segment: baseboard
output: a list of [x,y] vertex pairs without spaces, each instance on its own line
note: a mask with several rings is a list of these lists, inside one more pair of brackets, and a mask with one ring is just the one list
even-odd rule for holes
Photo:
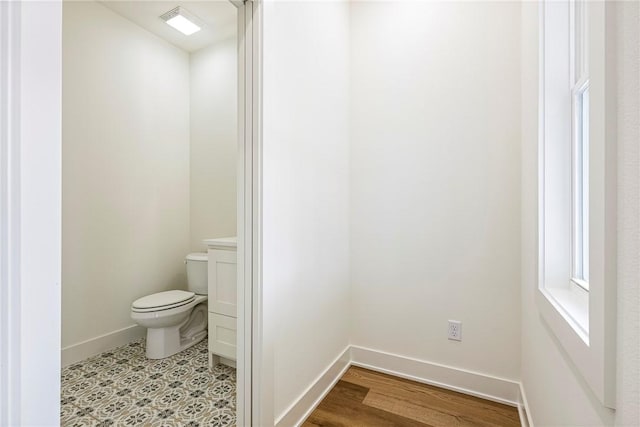
[[526,396],[522,382],[521,384],[520,382],[518,411],[521,422],[521,427],[535,427],[531,418],[531,413]]
[[133,325],[128,327],[118,330],[75,344],[62,348],[62,367],[81,361],[105,351],[121,346],[144,336],[146,329],[137,325]]
[[518,407],[520,392],[520,384],[515,381],[448,366],[371,349],[357,346],[351,346],[352,365],[357,366],[443,388],[516,407]]
[[334,386],[343,375],[349,367],[351,359],[350,354],[350,348],[348,345],[345,349],[325,370],[300,396],[276,421],[275,426],[280,427],[299,426],[311,413],[319,404],[326,395]]

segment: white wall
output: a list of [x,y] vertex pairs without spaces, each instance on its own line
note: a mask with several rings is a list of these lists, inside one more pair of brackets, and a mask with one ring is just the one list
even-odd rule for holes
[[95,2],[64,2],[63,59],[63,327],[62,347],[66,347],[135,324],[130,318],[130,305],[133,300],[147,294],[185,286],[184,257],[189,248],[189,55]]
[[201,239],[236,235],[236,189],[237,155],[237,37],[219,41],[208,47],[190,54],[190,123],[191,139],[190,162],[190,238],[191,251],[206,251]]
[[348,200],[348,4],[343,2],[274,2],[264,3],[264,74],[263,231],[264,299],[273,303],[265,329],[276,331],[273,341],[275,366],[274,412],[277,419],[324,370],[339,356],[349,343]]
[[[457,2],[355,2],[351,8],[351,149],[350,202],[351,216],[352,344],[512,380],[519,380],[519,303],[520,231],[519,188],[520,132],[519,3]],[[447,319],[462,320],[462,342],[447,341]]]
[[617,46],[616,54],[617,58],[618,134],[618,254],[619,258],[618,277],[617,394],[616,425],[640,426],[640,230],[640,151],[639,147],[640,135],[640,2],[618,2],[615,20]]
[[640,44],[640,18],[638,2],[618,2],[615,26],[618,40],[616,55],[618,60],[618,160],[618,305],[617,408],[615,412],[604,408],[577,371],[552,333],[542,321],[538,312],[534,294],[537,284],[537,155],[538,131],[537,113],[538,103],[538,16],[537,3],[523,4],[522,13],[522,308],[522,380],[532,419],[536,426],[561,425],[605,425],[640,426],[640,375],[638,362],[640,349],[639,292],[638,278],[640,273],[638,263],[639,163],[638,144],[640,80],[638,48]]

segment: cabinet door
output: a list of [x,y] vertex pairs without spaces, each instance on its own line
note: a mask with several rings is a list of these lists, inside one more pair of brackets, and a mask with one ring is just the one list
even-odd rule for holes
[[236,360],[237,326],[237,322],[236,318],[220,315],[213,313],[209,313],[209,349],[211,353],[232,360]]
[[233,317],[237,317],[237,308],[236,251],[217,250],[209,249],[208,274],[209,296],[209,312],[217,313]]

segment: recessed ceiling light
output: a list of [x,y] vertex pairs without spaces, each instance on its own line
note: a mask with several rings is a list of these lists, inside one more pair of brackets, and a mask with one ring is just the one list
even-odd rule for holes
[[190,13],[183,8],[179,6],[160,16],[166,23],[175,29],[186,35],[190,35],[201,30],[201,26],[197,24],[198,20],[195,16]]

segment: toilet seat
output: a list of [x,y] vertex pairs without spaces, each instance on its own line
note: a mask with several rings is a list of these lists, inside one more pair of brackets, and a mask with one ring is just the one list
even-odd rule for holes
[[153,312],[167,310],[189,304],[195,300],[195,293],[193,292],[178,290],[171,290],[157,293],[140,298],[132,303],[131,310],[138,313]]
[[168,319],[176,315],[180,315],[191,310],[195,306],[208,300],[208,296],[196,295],[192,300],[175,306],[144,310],[132,308],[131,315],[132,319],[137,321],[141,320],[158,319]]

